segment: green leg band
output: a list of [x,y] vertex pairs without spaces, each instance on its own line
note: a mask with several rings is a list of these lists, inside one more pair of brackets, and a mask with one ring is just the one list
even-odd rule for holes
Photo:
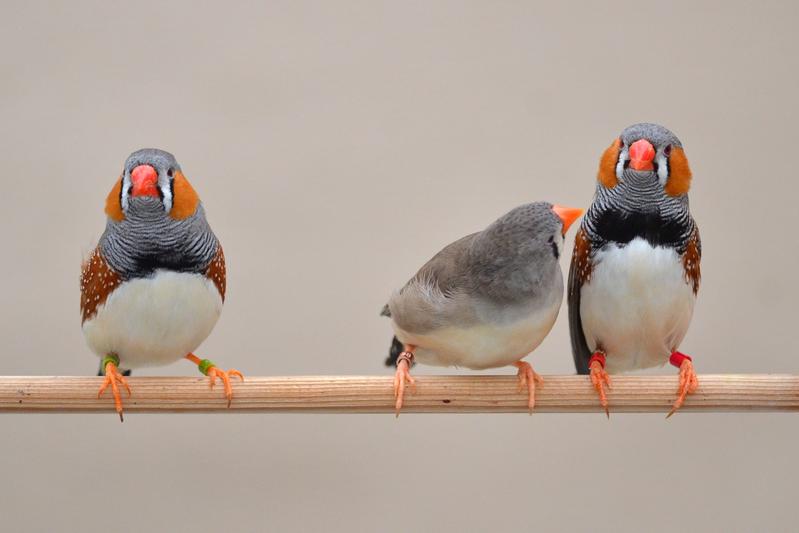
[[108,354],[103,358],[102,363],[102,368],[104,372],[108,364],[109,363],[113,363],[115,367],[119,367],[120,362],[119,357],[115,354]]
[[198,367],[199,370],[202,374],[207,375],[210,368],[216,366],[213,362],[207,359],[203,359],[199,362]]

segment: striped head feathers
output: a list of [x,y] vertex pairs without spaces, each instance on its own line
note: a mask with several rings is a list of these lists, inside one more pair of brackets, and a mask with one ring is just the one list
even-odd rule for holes
[[655,181],[666,195],[673,197],[686,195],[690,189],[691,173],[681,142],[671,131],[657,124],[647,123],[640,123],[628,127],[622,131],[621,135],[606,149],[601,158],[598,174],[598,183],[606,189],[612,189],[625,180],[642,184]]
[[142,210],[151,210],[158,204],[165,215],[177,220],[182,220],[191,216],[197,211],[200,202],[197,194],[183,174],[180,166],[172,154],[158,149],[142,149],[132,153],[127,159],[120,177],[107,197],[105,211],[109,218],[117,222],[121,222],[132,213]]

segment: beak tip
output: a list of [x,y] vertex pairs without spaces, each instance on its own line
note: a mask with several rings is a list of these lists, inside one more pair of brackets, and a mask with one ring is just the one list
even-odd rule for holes
[[585,209],[569,207],[558,205],[553,205],[553,210],[555,213],[561,220],[563,224],[563,234],[565,234],[573,223],[584,214]]
[[131,176],[132,188],[131,192],[132,196],[157,196],[158,192],[157,187],[158,173],[152,166],[144,164],[138,166],[131,171]]
[[644,171],[653,169],[653,162],[656,152],[654,146],[647,139],[640,139],[631,144],[629,149],[630,165],[634,170]]

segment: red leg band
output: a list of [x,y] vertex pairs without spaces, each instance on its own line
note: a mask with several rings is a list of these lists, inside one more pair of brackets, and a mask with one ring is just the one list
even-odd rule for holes
[[671,355],[669,360],[672,365],[680,369],[682,363],[686,360],[691,361],[693,359],[689,356],[680,352],[675,351]]
[[589,361],[588,365],[589,369],[594,361],[598,362],[604,370],[606,362],[606,355],[602,352],[596,351],[592,356]]

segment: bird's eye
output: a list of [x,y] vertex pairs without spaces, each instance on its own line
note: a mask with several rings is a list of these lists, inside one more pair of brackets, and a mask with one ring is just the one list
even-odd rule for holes
[[663,152],[666,157],[669,157],[671,153],[672,149],[672,147],[671,145],[667,145],[664,149],[664,151]]
[[173,170],[174,169],[170,168],[167,173],[170,178],[173,177]]

